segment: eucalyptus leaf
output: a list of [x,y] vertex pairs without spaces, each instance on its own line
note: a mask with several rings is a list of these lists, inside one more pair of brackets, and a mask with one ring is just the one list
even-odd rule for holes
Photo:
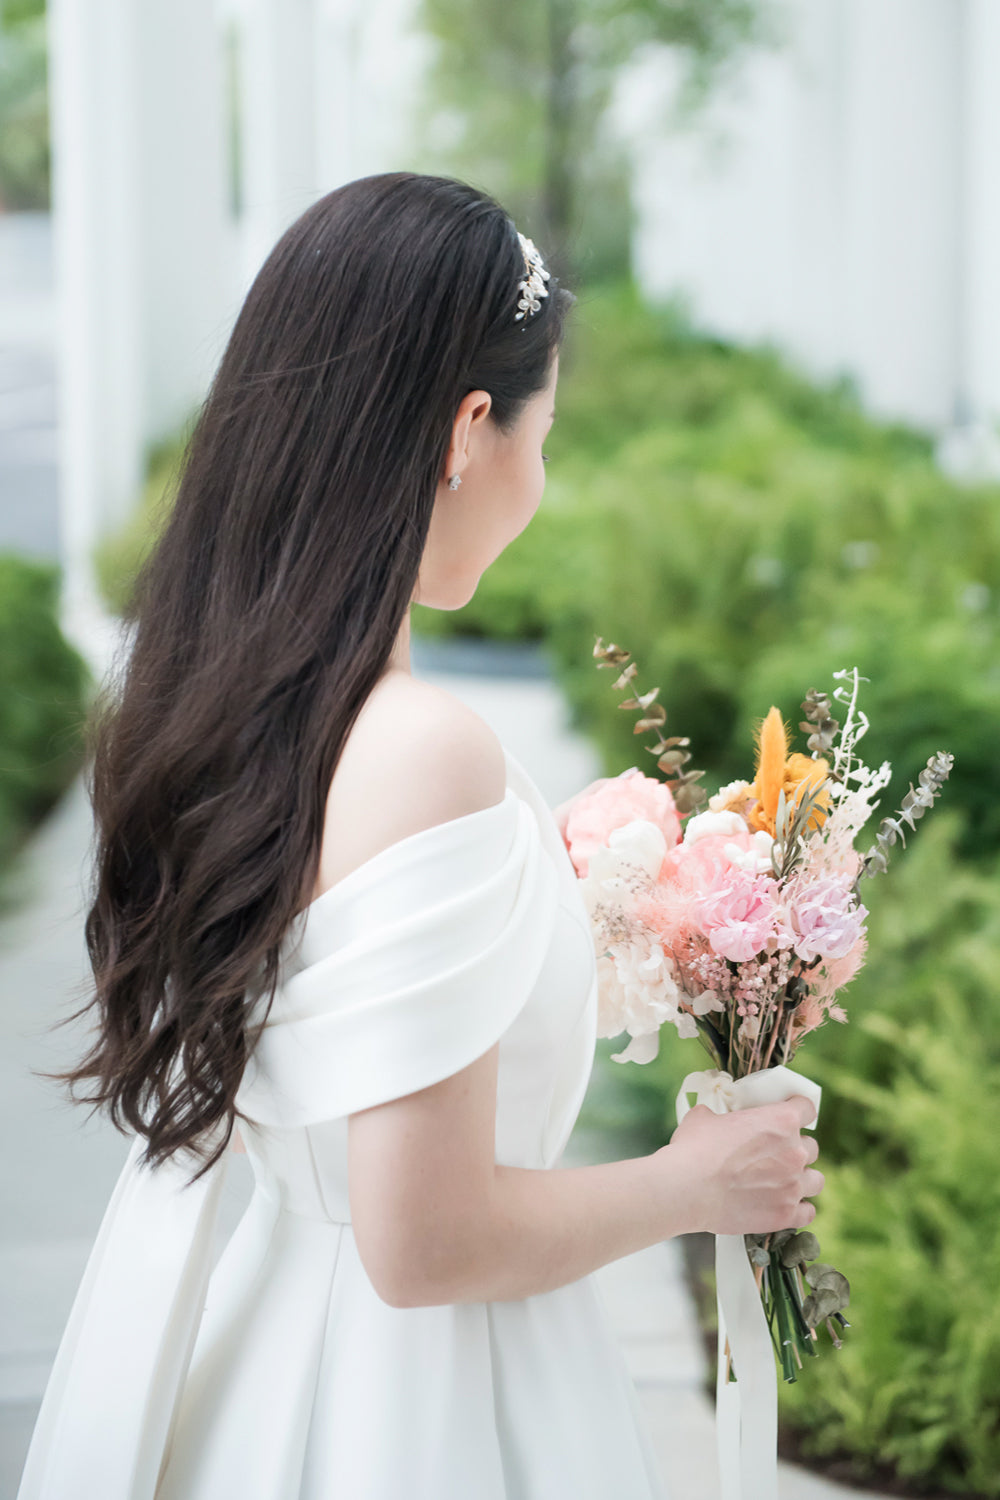
[[823,1288],[810,1293],[804,1301],[802,1310],[805,1320],[810,1327],[815,1328],[825,1319],[840,1310],[841,1303],[836,1293],[830,1290]]
[[820,1252],[820,1246],[818,1240],[814,1234],[808,1231],[804,1231],[795,1235],[781,1248],[780,1259],[782,1264],[787,1267],[802,1266],[805,1262],[814,1260]]

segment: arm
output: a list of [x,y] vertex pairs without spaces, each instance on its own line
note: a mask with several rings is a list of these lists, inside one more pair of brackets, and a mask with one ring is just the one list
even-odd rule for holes
[[498,1044],[470,1066],[430,1088],[349,1117],[350,1181],[355,1233],[360,1256],[379,1295],[393,1306],[515,1299],[557,1288],[623,1256],[677,1234],[702,1230],[731,1234],[803,1226],[815,1217],[814,1205],[801,1201],[822,1188],[822,1174],[807,1167],[816,1157],[816,1142],[798,1132],[814,1115],[813,1106],[803,1098],[719,1117],[700,1105],[690,1112],[668,1145],[647,1156],[576,1168],[520,1169],[494,1163],[494,1130],[498,1049]]

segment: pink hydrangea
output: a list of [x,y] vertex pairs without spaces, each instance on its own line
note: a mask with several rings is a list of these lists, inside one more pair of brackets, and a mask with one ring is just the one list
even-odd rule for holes
[[806,963],[818,958],[834,960],[845,958],[856,948],[862,935],[867,909],[854,900],[852,882],[848,876],[827,876],[805,884],[789,898],[787,910],[789,924],[794,934],[794,950]]
[[570,809],[565,825],[565,840],[577,874],[582,878],[587,876],[590,857],[596,849],[606,847],[611,833],[629,823],[638,820],[649,821],[662,832],[669,852],[681,839],[681,822],[670,790],[662,781],[646,776],[634,767],[607,782],[592,793],[577,800]]

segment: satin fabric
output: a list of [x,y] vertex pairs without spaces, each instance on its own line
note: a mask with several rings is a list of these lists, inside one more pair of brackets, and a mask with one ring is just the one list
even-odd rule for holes
[[212,1231],[227,1158],[192,1186],[189,1162],[141,1169],[137,1137],[107,1208],[59,1349],[34,1432],[18,1500],[376,1500],[667,1500],[632,1381],[593,1276],[522,1300],[394,1308],[375,1293],[353,1239],[347,1166],[347,1116],[449,1077],[499,1042],[496,1161],[544,1171],[557,1164],[578,1114],[593,1064],[597,1000],[594,946],[575,876],[553,816],[523,767],[507,752],[507,791],[497,805],[414,834],[376,855],[312,903],[288,933],[279,990],[237,1096],[256,1187],[214,1270],[209,1266]]

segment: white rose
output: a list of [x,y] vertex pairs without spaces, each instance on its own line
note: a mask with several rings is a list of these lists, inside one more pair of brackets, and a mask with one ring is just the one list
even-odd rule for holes
[[635,820],[616,829],[609,836],[608,847],[624,860],[642,869],[653,879],[657,876],[666,853],[666,842],[663,832],[654,824],[642,819]]
[[706,811],[690,818],[685,827],[683,841],[685,845],[690,845],[707,836],[733,835],[747,832],[747,826],[743,818],[736,812],[718,812]]

